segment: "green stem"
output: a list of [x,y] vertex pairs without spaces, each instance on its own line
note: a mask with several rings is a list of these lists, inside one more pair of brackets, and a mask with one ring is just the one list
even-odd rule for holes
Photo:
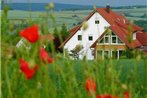
[[13,98],[12,95],[10,82],[8,81],[10,81],[9,78],[7,69],[7,65],[5,65],[5,75],[6,81],[8,88],[8,93],[9,91],[8,96],[8,98]]

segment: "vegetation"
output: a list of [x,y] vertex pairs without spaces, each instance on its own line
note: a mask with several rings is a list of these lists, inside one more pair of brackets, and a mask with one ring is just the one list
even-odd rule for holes
[[58,47],[62,44],[63,40],[65,40],[69,34],[69,33],[65,24],[62,24],[62,26],[60,31],[60,33],[56,27],[55,26],[54,33],[54,37],[55,37],[54,41],[55,51],[58,52],[64,52],[62,51],[63,49]]
[[72,51],[71,49],[71,54],[70,55],[73,59],[77,59],[78,61],[80,52],[83,48],[83,46],[79,45],[77,45]]
[[[109,94],[107,95],[118,96],[114,98],[130,98],[125,96],[124,97],[124,92],[127,92],[131,98],[147,98],[147,66],[147,60],[140,54],[135,55],[132,59],[122,59],[118,60],[112,59],[98,59],[91,61],[81,60],[72,60],[67,56],[63,58],[63,54],[57,53],[55,50],[55,46],[52,42],[44,43],[39,38],[40,35],[47,34],[52,34],[51,32],[55,31],[54,36],[57,37],[62,43],[62,39],[61,35],[65,34],[66,37],[67,31],[66,27],[64,23],[60,32],[58,29],[52,16],[54,16],[51,11],[47,12],[51,17],[41,16],[41,20],[35,19],[30,18],[32,17],[26,19],[27,22],[23,22],[15,28],[14,24],[8,19],[8,10],[6,5],[2,12],[1,39],[2,37],[1,44],[1,48],[2,52],[1,57],[1,79],[0,81],[2,90],[1,95],[2,98],[95,98],[102,95]],[[16,48],[16,44],[22,37],[31,45],[31,49],[27,49],[24,47]],[[87,85],[87,80],[88,81],[92,79],[92,83],[94,87]],[[49,23],[55,23],[48,25],[56,29],[51,31],[47,24]],[[49,46],[43,50],[42,46],[44,44]],[[91,93],[91,88],[95,90],[95,91]],[[53,22],[48,22],[49,18]],[[26,24],[26,28],[21,26]],[[65,14],[63,15],[67,17],[69,15]],[[80,48],[77,48],[76,51]],[[50,51],[49,53],[46,51]]]
[[145,32],[147,32],[147,21],[145,20],[138,20],[134,21],[134,23],[139,25],[139,26],[143,27]]

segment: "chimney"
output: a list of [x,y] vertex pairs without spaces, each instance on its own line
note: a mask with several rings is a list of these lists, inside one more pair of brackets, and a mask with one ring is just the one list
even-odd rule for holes
[[109,14],[110,10],[110,5],[108,3],[106,6],[106,10]]

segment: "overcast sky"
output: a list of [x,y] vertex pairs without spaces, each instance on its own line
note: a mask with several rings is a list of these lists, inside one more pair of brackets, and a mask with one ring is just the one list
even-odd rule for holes
[[103,6],[107,4],[110,4],[112,6],[118,6],[133,5],[147,5],[147,0],[6,0],[4,1],[16,2],[23,3],[21,2],[26,2],[30,1],[34,3],[44,3],[53,2],[57,3],[72,4],[87,5],[96,5]]

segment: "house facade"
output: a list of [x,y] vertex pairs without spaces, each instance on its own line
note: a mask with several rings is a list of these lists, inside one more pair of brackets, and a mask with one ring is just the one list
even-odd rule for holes
[[146,51],[147,41],[147,33],[144,33],[142,28],[136,25],[130,23],[124,16],[112,11],[109,7],[105,7],[107,8],[97,8],[86,17],[83,22],[85,23],[86,20],[86,23],[87,27],[85,30],[83,24],[76,26],[69,31],[70,33],[66,40],[60,45],[60,49],[62,46],[64,50],[65,51],[70,54],[72,54],[72,50],[76,48],[78,45],[82,46],[81,50],[78,52],[79,58],[79,59],[83,59],[85,56],[87,60],[92,60],[98,57],[104,58],[107,57],[114,57],[119,58],[127,48],[131,48],[132,49],[137,48],[143,51]]

